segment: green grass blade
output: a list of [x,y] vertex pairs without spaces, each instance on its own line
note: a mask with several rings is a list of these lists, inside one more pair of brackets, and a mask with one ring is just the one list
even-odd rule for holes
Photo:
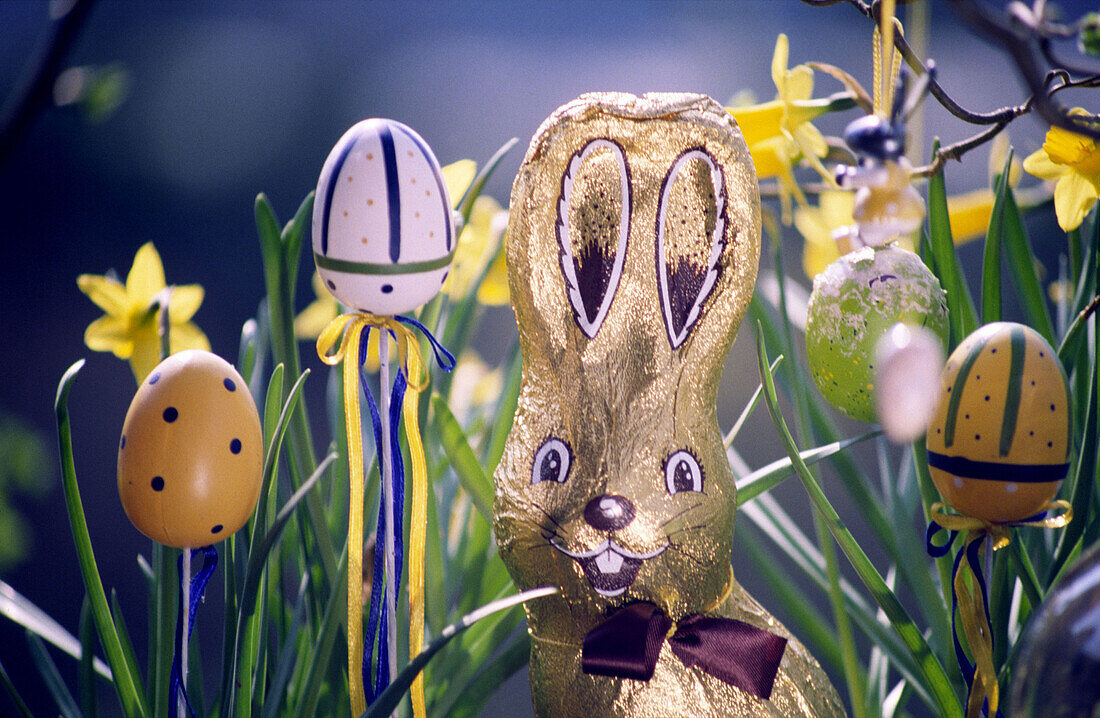
[[1098,426],[1098,393],[1100,382],[1100,359],[1095,354],[1092,358],[1088,395],[1087,413],[1082,441],[1077,454],[1076,467],[1072,481],[1072,502],[1075,518],[1062,531],[1055,559],[1051,565],[1047,574],[1047,582],[1049,586],[1068,561],[1084,531],[1093,501],[1097,474],[1098,444],[1100,440],[1100,426]]
[[72,383],[85,361],[79,360],[68,369],[60,381],[55,404],[64,492],[70,525],[73,535],[85,588],[91,603],[95,625],[114,677],[114,684],[125,714],[129,717],[147,715],[147,710],[139,676],[130,673],[112,618],[98,570],[85,517],[76,475],[72,448],[71,425],[67,403]]
[[[979,325],[973,300],[956,256],[947,207],[945,183],[943,172],[930,177],[928,185],[928,218],[930,247],[937,273],[943,287],[946,291],[951,335],[950,347],[954,347]],[[933,143],[932,154],[938,150],[939,144],[938,140]]]
[[764,534],[755,522],[751,520],[743,525],[739,525],[735,534],[735,557],[746,557],[772,590],[775,599],[786,614],[784,623],[810,650],[826,670],[838,674],[843,672],[842,657],[836,641],[836,636],[830,628],[827,620],[811,601],[807,601],[805,593],[788,571],[784,570],[771,552],[765,550]]
[[49,655],[45,646],[41,639],[33,632],[27,631],[26,635],[30,648],[31,657],[58,707],[60,714],[65,718],[81,718],[81,712],[68,688],[65,684],[53,660]]
[[1010,163],[1012,156],[1011,149],[1007,154],[1005,169],[999,177],[989,225],[985,240],[982,281],[981,287],[982,311],[981,317],[983,324],[1001,321],[1001,249],[1004,230],[1004,216]]
[[94,667],[93,663],[95,640],[95,630],[89,602],[86,595],[82,603],[78,629],[81,645],[81,655],[78,672],[78,693],[80,704],[80,712],[86,718],[94,718],[98,716]]
[[414,680],[431,658],[456,636],[480,620],[497,612],[511,608],[527,601],[559,593],[557,587],[544,587],[531,590],[492,602],[466,615],[459,621],[450,625],[404,668],[399,673],[381,695],[371,704],[363,715],[367,718],[386,718],[399,704]]
[[117,591],[113,587],[110,599],[115,628],[118,635],[121,647],[131,674],[135,676],[140,676],[140,672],[137,661],[132,642],[117,595]]
[[459,210],[462,216],[464,225],[468,222],[474,203],[483,190],[485,184],[498,167],[500,163],[515,146],[518,142],[518,138],[512,138],[501,146],[480,170],[468,188],[459,206]]
[[[754,524],[811,580],[824,592],[829,590],[829,582],[825,570],[825,560],[815,543],[805,535],[772,497],[766,494],[739,511]],[[924,700],[934,708],[935,702],[927,688],[919,666],[908,649],[891,627],[880,622],[875,611],[849,582],[841,579],[841,587],[848,611],[854,622],[872,642],[885,652],[903,676],[912,682]],[[841,670],[839,649],[834,647],[837,670]],[[806,600],[804,594],[796,594],[796,599]]]
[[[742,411],[740,415],[724,438],[723,443],[724,447],[729,448],[732,444],[748,417],[759,403],[762,393],[762,385],[758,386]],[[770,368],[773,374],[784,358],[781,354],[773,362]]]
[[425,614],[429,635],[437,635],[445,625],[447,605],[446,601],[448,568],[447,564],[448,558],[443,548],[443,536],[439,518],[437,501],[430,495],[427,504],[426,559],[425,572]]
[[493,488],[491,479],[488,477],[470,446],[464,432],[440,394],[433,394],[431,402],[440,436],[440,441],[451,464],[462,485],[469,493],[478,511],[488,522],[492,523]]
[[[74,636],[36,605],[17,591],[10,585],[0,579],[0,615],[35,633],[48,642],[79,661],[82,655],[81,643]],[[95,671],[108,681],[112,680],[111,670],[101,659],[94,658]]]
[[524,666],[529,661],[530,647],[530,638],[525,632],[487,663],[474,679],[466,684],[454,698],[443,704],[452,706],[446,710],[439,710],[437,714],[450,718],[476,718],[485,704],[495,693],[500,686]]
[[304,574],[299,584],[293,617],[290,628],[283,642],[278,658],[278,663],[268,690],[264,698],[265,702],[262,712],[263,718],[276,718],[279,714],[279,710],[284,702],[288,684],[298,656],[295,652],[299,632],[305,620],[306,592],[309,576]]
[[27,705],[16,687],[10,678],[1,660],[0,662],[0,682],[23,718],[34,718]]
[[488,433],[483,456],[486,473],[491,476],[495,471],[502,457],[505,444],[513,423],[522,381],[522,355],[518,343],[512,347],[506,366],[505,379],[495,413],[495,419]]
[[765,398],[777,431],[815,508],[824,518],[829,530],[880,607],[917,662],[940,712],[946,718],[961,718],[962,712],[943,667],[931,650],[926,640],[896,596],[888,587],[855,539],[836,513],[815,479],[799,456],[799,452],[782,416],[761,335],[758,330],[757,348],[759,368],[765,388]]
[[[739,506],[752,500],[761,494],[770,490],[794,474],[791,459],[787,457],[772,462],[744,477],[737,482],[737,500]],[[875,430],[859,436],[802,451],[800,455],[808,466],[835,455],[853,445],[882,434],[881,430]]]
[[[239,648],[233,652],[233,661],[229,669],[223,676],[228,679],[222,690],[222,715],[233,716],[232,708],[236,703],[239,675],[244,675],[238,671],[241,655],[240,647],[246,624],[254,614],[264,573],[264,566],[271,551],[278,541],[292,513],[336,458],[336,454],[329,454],[321,463],[315,471],[287,501],[281,509],[259,545],[250,551],[240,600],[236,633],[236,644]],[[250,695],[249,691],[241,690],[241,695],[245,696]]]
[[149,631],[149,670],[147,676],[148,692],[151,699],[148,711],[154,715],[163,715],[169,711],[169,690],[170,671],[174,650],[174,631],[179,592],[179,579],[175,560],[180,552],[176,549],[151,541],[151,554],[153,561],[154,579],[150,596]]
[[[310,652],[310,661],[295,710],[288,715],[296,716],[314,716],[324,714],[318,709],[323,689],[323,681],[332,663],[333,648],[341,629],[345,624],[346,606],[347,543],[345,539],[344,548],[338,560],[336,573],[334,577],[333,589],[329,594],[316,640]],[[340,684],[333,684],[330,688],[343,698],[346,694],[346,680]]]
[[1005,195],[1003,231],[1003,245],[1018,296],[1028,324],[1037,331],[1052,345],[1056,344],[1055,332],[1047,300],[1044,295],[1037,271],[1036,260],[1020,211],[1010,186]]

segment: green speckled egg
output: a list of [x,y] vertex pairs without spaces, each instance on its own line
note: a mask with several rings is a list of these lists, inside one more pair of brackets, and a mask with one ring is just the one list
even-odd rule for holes
[[841,257],[815,278],[809,304],[806,329],[807,358],[814,381],[827,400],[845,415],[868,422],[875,422],[874,381],[875,343],[898,322],[928,328],[946,344],[949,330],[945,294],[937,279],[913,252],[890,246],[857,250]]

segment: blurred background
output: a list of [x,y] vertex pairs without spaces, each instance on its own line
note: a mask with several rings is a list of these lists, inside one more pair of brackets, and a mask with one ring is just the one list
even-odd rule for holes
[[[0,263],[0,576],[75,634],[83,591],[60,488],[52,403],[61,373],[79,357],[89,359],[70,396],[77,470],[103,584],[117,590],[143,661],[145,599],[135,555],[148,552],[148,542],[126,520],[115,491],[115,446],[135,384],[127,363],[84,346],[84,328],[102,313],[76,288],[77,275],[115,270],[124,279],[137,248],[152,240],[163,258],[168,284],[200,283],[207,298],[195,318],[218,353],[234,361],[242,323],[254,314],[264,290],[252,208],[256,193],[266,192],[284,222],[313,187],[327,151],[348,126],[367,116],[393,117],[419,130],[444,164],[467,157],[481,164],[510,137],[521,139],[486,189],[506,207],[512,178],[531,134],[556,107],[589,90],[703,92],[723,102],[746,90],[762,102],[776,95],[769,68],[777,33],[790,36],[790,65],[813,60],[841,66],[870,88],[872,25],[846,3],[817,9],[795,0],[536,2],[479,1],[188,3],[103,0],[94,4],[60,67],[79,68],[51,88],[55,96],[0,158],[0,239],[11,254]],[[940,84],[967,108],[985,112],[1026,99],[1005,54],[969,34],[943,1],[930,2],[929,56],[938,62]],[[57,5],[36,0],[0,1],[0,104],[9,103],[46,42]],[[55,711],[27,655],[23,629],[0,617],[0,659],[39,715]],[[757,384],[750,332],[746,326],[728,362],[718,411],[727,428]],[[758,467],[783,455],[764,414],[755,417],[737,444],[750,465]],[[948,167],[948,192],[956,193],[987,184],[985,148]],[[516,333],[510,310],[492,312],[482,354],[492,363]],[[950,144],[975,132],[928,102],[926,133]],[[1039,148],[1046,127],[1026,116],[1008,128],[1019,158]],[[529,714],[524,676],[509,684],[514,695],[485,714]],[[310,402],[321,403],[327,372],[308,347],[303,356],[316,373],[305,389]],[[802,488],[790,484],[775,493],[793,515],[809,517]],[[217,646],[218,609],[208,607],[198,620],[207,646]],[[838,135],[858,110],[815,121],[826,135]],[[733,556],[738,577],[766,607],[767,591]],[[800,267],[801,240],[792,229],[784,240],[790,268]],[[299,283],[299,310],[312,299],[307,259]],[[815,97],[841,91],[841,84],[819,72]],[[1083,0],[1061,3],[1071,18],[1096,5]],[[75,676],[75,662],[56,654],[65,679]],[[979,261],[979,245],[961,248],[965,261]],[[327,443],[327,427],[315,427],[319,443]]]

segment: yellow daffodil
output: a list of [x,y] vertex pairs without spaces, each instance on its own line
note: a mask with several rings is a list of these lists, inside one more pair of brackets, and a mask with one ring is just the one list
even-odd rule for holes
[[86,327],[85,344],[94,351],[111,351],[119,358],[128,360],[139,384],[161,359],[157,311],[160,302],[168,301],[170,353],[188,349],[210,349],[206,335],[190,320],[204,299],[204,288],[196,284],[171,287],[167,292],[162,261],[151,241],[139,249],[124,285],[112,277],[84,274],[77,278],[78,287],[107,314]]
[[[1056,215],[1060,227],[1067,232],[1079,227],[1085,216],[1100,196],[1100,149],[1095,140],[1057,127],[1051,127],[1047,133],[1042,148],[1026,158],[1023,164],[1024,169],[1031,174],[1047,181],[1055,181],[1054,198]],[[1075,108],[1073,114],[1088,115],[1083,109]]]
[[801,206],[806,204],[805,197],[793,179],[792,166],[796,161],[803,160],[809,163],[827,183],[832,183],[833,179],[820,160],[828,151],[824,137],[810,121],[829,110],[829,102],[813,101],[813,70],[804,63],[788,69],[789,43],[787,36],[781,33],[777,38],[771,65],[772,78],[777,90],[777,97],[772,101],[745,107],[729,108],[729,112],[735,117],[748,146],[760,178],[776,177],[780,181],[781,200],[785,222],[789,216],[792,195]]
[[[507,213],[493,198],[484,195],[477,198],[472,209],[469,221],[460,234],[452,270],[443,286],[442,291],[455,298],[465,297],[474,282],[499,253],[500,244],[507,220]],[[478,300],[488,304],[505,304],[508,300],[506,276],[501,287],[500,271],[490,270],[478,292]]]

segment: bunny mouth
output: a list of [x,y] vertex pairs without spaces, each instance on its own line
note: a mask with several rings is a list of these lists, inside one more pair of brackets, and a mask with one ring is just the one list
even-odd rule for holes
[[606,540],[591,550],[580,552],[571,551],[556,541],[551,542],[556,549],[573,559],[581,566],[590,585],[603,597],[614,597],[623,593],[633,582],[644,561],[660,554],[668,547],[668,543],[651,552],[645,553],[638,553],[630,551],[610,540]]

